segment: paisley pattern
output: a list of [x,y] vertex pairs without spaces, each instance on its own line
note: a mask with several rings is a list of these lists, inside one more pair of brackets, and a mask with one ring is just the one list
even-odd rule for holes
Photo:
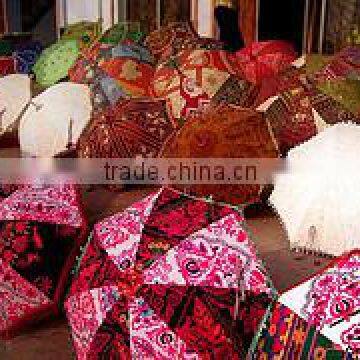
[[138,157],[147,158],[157,156],[163,144],[175,129],[167,115],[164,101],[160,100],[120,100],[114,106],[110,106],[101,111],[94,113],[93,117],[88,126],[80,137],[77,148],[80,157],[87,158],[134,158]]
[[82,242],[86,226],[80,210],[77,194],[71,186],[57,187],[32,187],[27,185],[22,187],[0,203],[0,295],[0,337],[10,337],[15,333],[22,330],[31,323],[39,320],[46,316],[57,314],[60,301],[63,295],[67,279],[73,265],[78,249]]
[[[74,345],[78,359],[96,359],[101,354],[110,358],[142,358],[171,359],[178,358],[201,359],[222,358],[243,359],[255,331],[274,293],[265,271],[256,256],[253,246],[241,224],[243,219],[240,214],[229,208],[190,198],[169,189],[164,188],[128,209],[98,224],[81,260],[78,272],[71,286],[65,307],[72,331]],[[239,281],[239,272],[243,275]]]

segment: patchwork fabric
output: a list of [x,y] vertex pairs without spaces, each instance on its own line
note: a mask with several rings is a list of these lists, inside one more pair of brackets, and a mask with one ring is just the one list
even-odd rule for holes
[[342,80],[348,78],[360,79],[360,46],[355,46],[353,47],[348,47],[344,49],[334,56],[334,58],[321,70],[314,74],[314,78],[318,83],[324,82],[328,80]]
[[100,22],[95,22],[83,21],[73,24],[69,25],[65,30],[64,34],[62,35],[62,39],[67,40],[76,40],[78,43],[81,50],[90,46],[101,33],[101,26]]
[[276,40],[271,40],[269,41],[255,42],[237,52],[236,55],[238,60],[241,65],[244,74],[247,80],[255,84],[260,84],[264,78],[270,77],[276,75],[288,67],[297,57],[296,53],[292,45],[284,41]]
[[[278,154],[274,141],[262,114],[249,109],[223,105],[218,107],[211,108],[190,118],[184,125],[181,130],[170,139],[165,146],[161,156],[167,158],[276,158]],[[212,196],[214,200],[235,205],[240,205],[257,201],[260,191],[260,185],[254,184],[202,184],[180,185],[173,185],[182,188],[186,187],[188,193],[201,197]]]
[[341,122],[351,122],[360,124],[360,110],[358,114],[357,114],[350,111],[344,106],[335,99],[320,91],[313,98],[312,96],[311,102],[313,107],[327,124],[332,125]]
[[140,24],[136,22],[119,22],[109,29],[100,37],[99,42],[100,43],[114,46],[126,40],[132,40],[130,41],[140,42],[145,35],[140,31]]
[[0,58],[0,76],[4,76],[15,73],[16,71],[16,63],[15,59],[11,56],[3,56],[1,57]]
[[194,50],[196,51],[183,51],[174,59],[159,66],[155,73],[153,86],[155,96],[167,99],[168,110],[171,117],[181,123],[192,113],[207,106],[212,98],[232,75],[237,75],[237,70],[235,58],[231,53],[224,51]]
[[246,80],[232,76],[225,81],[225,82],[219,89],[216,94],[212,98],[210,104],[213,106],[218,106],[222,104],[227,104],[234,105],[245,108],[249,108],[253,107],[256,101],[258,95],[259,89],[256,85],[252,84]]
[[337,359],[356,360],[360,354],[359,337],[359,326],[360,322],[359,309],[359,299],[360,289],[359,285],[360,255],[359,251],[355,251],[335,260],[328,268],[316,275],[311,279],[282,294],[259,334],[255,345],[251,353],[251,359],[282,359],[286,360],[299,359],[324,359],[328,360]]
[[13,55],[16,60],[16,73],[28,74],[32,72],[32,69],[41,53],[43,49],[42,45],[38,42],[30,42],[25,44],[17,45]]
[[278,145],[281,154],[285,154],[292,148],[304,142],[317,134],[317,129],[312,110],[311,102],[314,95],[314,89],[301,86],[282,93],[277,100],[272,103],[265,113],[265,116],[269,123],[272,129]]
[[152,90],[152,81],[155,70],[150,64],[144,63],[134,58],[127,58],[118,57],[108,60],[104,60],[99,63],[99,67],[108,75],[115,80],[126,94],[132,97],[150,97]]
[[57,315],[60,301],[64,293],[65,285],[79,247],[84,237],[86,225],[79,208],[79,201],[75,190],[72,186],[46,187],[31,187],[27,185],[14,192],[0,203],[0,295],[0,337],[8,338],[22,330],[28,325],[50,315]]
[[271,97],[276,96],[281,93],[292,90],[292,89],[301,87],[310,83],[306,73],[304,69],[299,69],[291,66],[286,69],[280,72],[278,75],[264,79],[261,84],[258,99],[256,103],[257,106],[262,104]]
[[196,32],[190,23],[184,22],[174,22],[162,27],[158,30],[152,32],[144,39],[144,44],[151,52],[154,57],[158,62],[167,61],[169,57],[178,54],[181,50],[189,49],[188,46],[193,50],[193,45],[199,38]]
[[193,199],[165,188],[128,208],[123,213],[114,215],[95,226],[93,236],[86,249],[65,305],[67,316],[71,327],[74,346],[78,359],[105,357],[129,359],[136,358],[159,358],[163,359],[186,358],[243,359],[256,328],[274,294],[265,271],[256,256],[253,245],[242,225],[243,219],[240,214],[229,208]]
[[80,157],[91,158],[133,158],[140,157],[145,158],[152,157],[156,157],[164,143],[175,130],[174,126],[169,119],[166,112],[165,102],[161,100],[127,100],[123,101],[119,101],[115,106],[111,106],[102,111],[95,113],[88,127],[81,136],[78,145],[78,152]]

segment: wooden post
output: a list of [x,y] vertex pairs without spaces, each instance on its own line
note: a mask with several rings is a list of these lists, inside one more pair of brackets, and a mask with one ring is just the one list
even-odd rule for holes
[[253,41],[257,40],[258,24],[258,14],[259,0],[239,0],[239,20],[240,28],[244,41],[246,45],[250,44]]

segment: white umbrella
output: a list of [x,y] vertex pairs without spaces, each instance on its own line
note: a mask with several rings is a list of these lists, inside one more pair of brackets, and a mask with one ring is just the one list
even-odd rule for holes
[[75,144],[84,128],[89,122],[92,110],[89,89],[87,85],[78,84],[68,82],[55,85],[45,91],[33,99],[28,109],[21,120],[19,131],[20,146],[23,153],[31,156],[44,157],[51,157],[67,149],[69,142]]
[[288,155],[286,171],[275,176],[275,186],[270,201],[282,219],[287,230],[291,248],[338,256],[345,252],[360,247],[359,237],[360,231],[360,184],[358,180],[360,173],[360,129],[358,125],[341,123],[328,128],[313,138],[301,145],[291,150]]
[[0,78],[0,135],[4,134],[7,131],[14,126],[18,118],[25,107],[29,102],[31,98],[31,86],[30,79],[27,75],[19,74],[13,74]]

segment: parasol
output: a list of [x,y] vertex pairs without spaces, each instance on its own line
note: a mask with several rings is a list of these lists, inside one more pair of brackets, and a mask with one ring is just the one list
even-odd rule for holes
[[77,359],[85,359],[102,357],[112,359],[167,359],[186,358],[243,359],[253,335],[274,293],[265,271],[256,256],[253,244],[244,228],[242,215],[232,209],[189,198],[179,193],[164,188],[125,210],[95,225],[93,235],[86,248],[65,304],[65,308],[70,325]]
[[337,256],[345,252],[359,247],[358,236],[360,229],[358,219],[360,212],[358,205],[360,194],[357,184],[357,172],[359,168],[359,151],[360,129],[357,125],[340,123],[328,128],[307,142],[291,150],[288,155],[288,170],[275,176],[275,187],[271,196],[270,201],[280,216],[287,230],[291,248]]
[[0,217],[1,221],[0,232],[0,336],[7,338],[24,329],[27,325],[59,313],[59,307],[69,275],[79,248],[84,238],[86,225],[80,209],[79,199],[75,188],[69,185],[49,186],[31,186],[27,185],[14,192],[0,203]]
[[236,56],[245,75],[246,79],[256,84],[260,84],[264,78],[270,77],[276,75],[283,70],[290,66],[290,64],[297,58],[296,53],[292,45],[284,41],[276,40],[268,40],[270,41],[255,42],[237,52]]
[[360,353],[359,332],[360,317],[359,313],[360,307],[360,276],[360,251],[357,250],[334,260],[328,267],[280,295],[268,318],[263,327],[259,332],[256,343],[248,358],[256,360],[265,359],[346,359],[353,360],[357,359]]
[[130,99],[132,100],[120,100],[114,106],[109,106],[103,110],[95,113],[94,114],[90,123],[80,137],[78,143],[78,152],[80,157],[91,158],[147,158],[156,157],[164,143],[175,130],[174,126],[168,118],[164,101],[160,100]]
[[86,85],[76,84],[68,82],[55,85],[45,91],[33,99],[29,108],[25,113],[21,120],[19,130],[19,137],[21,150],[26,154],[41,157],[51,157],[67,149],[68,144],[76,144],[81,133],[88,123],[90,119],[91,113],[90,91]]
[[80,21],[82,22],[75,23],[67,26],[64,33],[61,38],[64,40],[75,40],[78,42],[80,49],[83,49],[89,47],[101,33],[101,24],[98,22]]
[[0,79],[0,133],[1,135],[10,130],[17,125],[18,119],[24,109],[31,99],[31,88],[30,79],[27,75],[17,74],[12,74],[4,77]]
[[319,84],[326,81],[343,80],[347,78],[351,78],[360,80],[360,46],[354,46],[345,48],[335,55],[331,61],[324,67],[314,74],[314,77]]
[[192,51],[183,51],[176,57],[166,63],[159,65],[154,75],[153,88],[155,96],[167,99],[167,104],[169,113],[172,118],[182,123],[187,117],[191,113],[205,107],[209,104],[211,99],[231,76],[237,76],[236,60],[232,54],[222,50],[217,51],[213,50],[194,50]]
[[115,46],[124,41],[128,40],[136,42],[140,42],[144,35],[139,29],[139,23],[133,22],[119,22],[106,31],[99,39],[99,43],[106,44],[111,46]]
[[[277,158],[278,152],[267,124],[262,114],[253,110],[226,105],[222,105],[218,107],[212,107],[201,113],[189,118],[182,128],[164,146],[161,156],[167,158],[258,158]],[[193,184],[187,187],[187,191],[200,197],[212,196],[215,201],[229,203],[235,205],[243,205],[247,203],[255,202],[258,198],[262,187],[257,184],[230,184]]]
[[11,56],[1,56],[0,59],[0,76],[4,76],[15,73],[16,71],[16,60]]
[[41,85],[47,87],[53,85],[68,76],[68,71],[75,62],[79,55],[79,46],[77,40],[60,40],[46,49],[45,49],[33,67],[33,71],[36,76],[36,81]]
[[28,74],[32,72],[32,69],[43,49],[42,44],[36,41],[33,41],[22,44],[16,45],[12,56],[16,59],[16,73]]

